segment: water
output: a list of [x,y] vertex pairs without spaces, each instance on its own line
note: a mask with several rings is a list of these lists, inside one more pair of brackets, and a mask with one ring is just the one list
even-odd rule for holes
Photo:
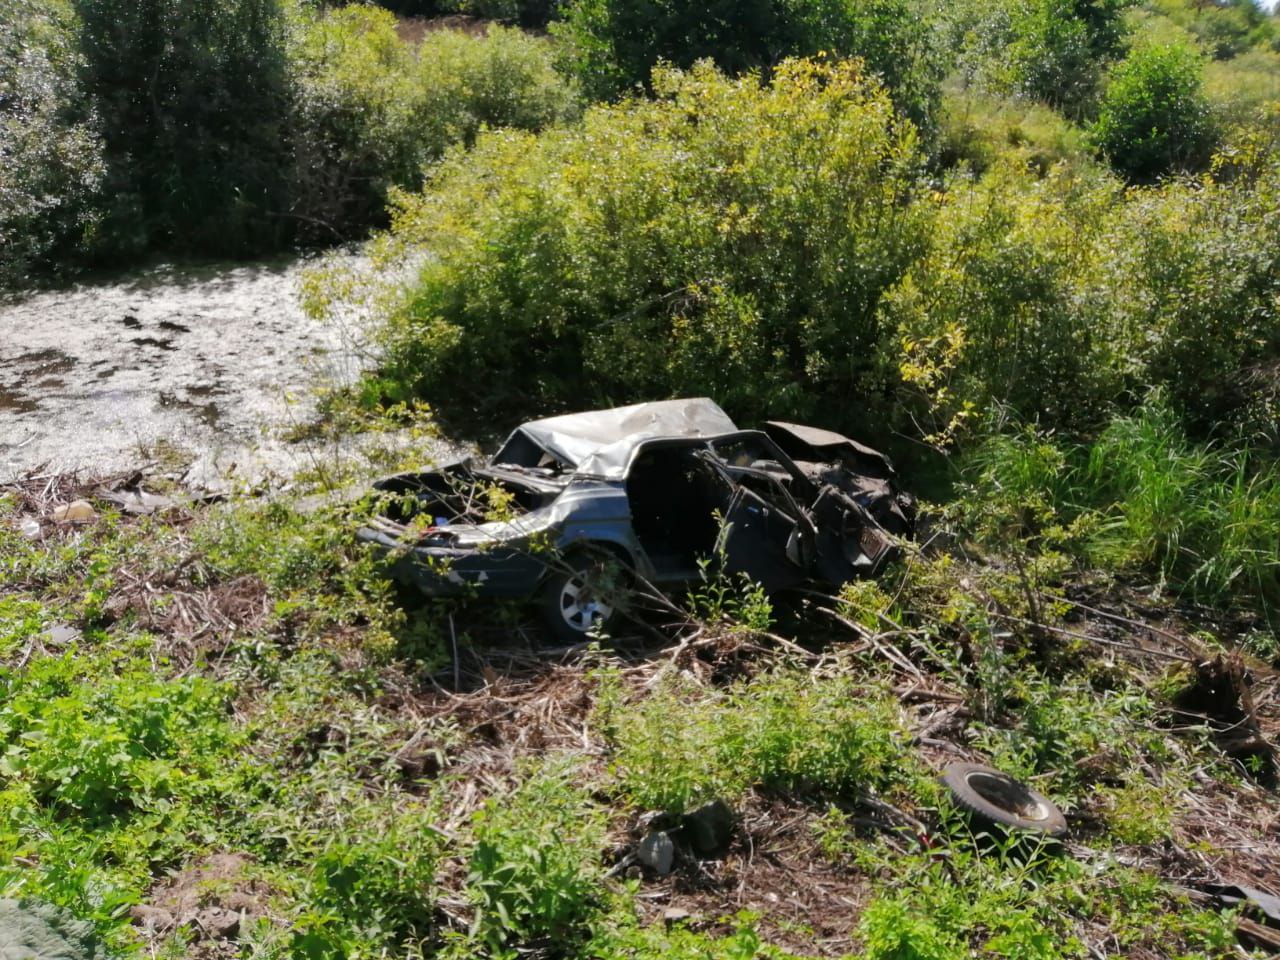
[[244,478],[259,472],[290,473],[310,455],[281,436],[313,415],[316,385],[350,383],[362,368],[359,332],[308,319],[298,305],[297,292],[304,261],[280,260],[249,265],[157,266],[113,280],[38,293],[14,303],[0,303],[0,482],[36,468],[96,472],[126,469],[155,458],[192,461],[188,479],[211,487],[232,476]]

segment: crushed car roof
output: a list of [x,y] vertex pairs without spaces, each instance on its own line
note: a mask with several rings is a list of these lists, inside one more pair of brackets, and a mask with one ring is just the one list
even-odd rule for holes
[[715,402],[705,397],[644,403],[611,409],[572,414],[532,421],[517,428],[492,460],[493,464],[507,464],[530,467],[544,465],[547,457],[564,469],[602,477],[622,477],[636,447],[647,440],[670,438],[714,438],[738,432],[738,427]]

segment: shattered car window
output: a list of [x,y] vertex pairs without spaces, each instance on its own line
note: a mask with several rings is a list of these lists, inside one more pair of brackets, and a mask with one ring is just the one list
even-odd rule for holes
[[778,459],[778,451],[774,446],[760,437],[738,437],[722,441],[714,441],[711,445],[715,455],[727,465],[734,468],[749,469],[789,477],[788,471]]

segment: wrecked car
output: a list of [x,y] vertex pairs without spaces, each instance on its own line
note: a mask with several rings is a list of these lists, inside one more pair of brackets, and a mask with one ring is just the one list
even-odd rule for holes
[[898,487],[891,463],[884,455],[849,438],[817,428],[769,421],[759,430],[741,430],[711,399],[697,398],[655,402],[549,418],[522,424],[484,466],[466,460],[436,470],[390,476],[374,484],[382,495],[380,512],[361,527],[357,536],[387,556],[394,578],[431,596],[484,596],[537,599],[548,624],[561,639],[580,640],[595,628],[609,630],[620,613],[615,591],[604,584],[600,558],[616,558],[622,569],[662,590],[697,580],[709,557],[726,574],[743,573],[771,592],[814,582],[837,586],[853,578],[875,575],[897,552],[896,538],[911,535],[915,512],[913,499]]

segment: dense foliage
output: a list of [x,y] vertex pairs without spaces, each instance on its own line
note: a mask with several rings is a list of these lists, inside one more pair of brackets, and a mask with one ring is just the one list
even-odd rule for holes
[[763,89],[754,76],[730,81],[709,67],[656,74],[658,100],[639,99],[591,110],[580,127],[537,139],[508,133],[483,136],[472,153],[455,157],[440,170],[425,195],[406,199],[397,213],[397,243],[428,246],[434,253],[388,330],[389,374],[406,388],[432,392],[448,386],[452,404],[504,404],[522,395],[550,405],[683,392],[712,393],[735,410],[762,413],[769,407],[807,412],[871,392],[880,378],[878,301],[918,254],[924,241],[914,138],[896,127],[888,98],[852,64],[828,67],[791,62]]
[[285,17],[277,0],[211,0],[205,3],[175,3],[170,0],[75,0],[83,64],[82,91],[97,112],[108,171],[111,241],[125,253],[154,244],[182,250],[233,254],[274,247],[278,218],[284,204],[286,142],[282,140],[279,120],[287,110],[288,66],[284,53]]
[[411,44],[400,37],[391,13],[364,5],[323,10],[285,0],[204,0],[194,3],[77,0],[67,7],[12,0],[0,9],[0,42],[4,43],[3,81],[14,93],[0,100],[0,142],[6,169],[0,213],[0,282],[17,287],[29,273],[91,262],[120,262],[156,249],[198,255],[247,256],[301,243],[327,243],[358,236],[385,222],[385,199],[391,187],[418,188],[425,169],[453,144],[471,142],[481,127],[510,125],[536,130],[577,114],[577,89],[554,70],[550,42],[496,26],[483,38],[442,30]]
[[1181,46],[1145,46],[1137,48],[1114,70],[1101,102],[1094,132],[1098,145],[1116,168],[1136,180],[1148,181],[1171,171],[1201,168],[1212,149],[1215,136],[1209,103],[1202,90],[1201,68],[1193,52]]
[[436,254],[392,313],[384,331],[388,354],[380,388],[399,398],[420,394],[453,409],[525,396],[537,407],[606,402],[625,397],[712,393],[744,420],[767,412],[805,417],[824,410],[829,421],[853,429],[874,409],[896,426],[920,425],[945,442],[993,404],[1051,425],[1089,431],[1160,385],[1176,411],[1200,432],[1224,422],[1265,429],[1271,409],[1269,378],[1251,375],[1276,359],[1277,230],[1274,215],[1280,175],[1270,161],[1253,175],[1133,190],[1089,162],[1042,176],[1014,154],[975,179],[959,171],[934,194],[921,190],[918,147],[896,124],[886,97],[854,69],[792,62],[762,89],[753,79],[730,81],[706,68],[657,74],[659,97],[590,110],[581,128],[536,139],[503,135],[481,138],[474,152],[450,160],[423,195],[402,201],[391,250],[428,248]]
[[428,34],[415,49],[399,40],[393,15],[376,8],[350,5],[318,17],[302,30],[295,62],[298,76],[296,100],[287,123],[294,147],[289,209],[302,236],[324,242],[358,235],[382,219],[389,189],[418,187],[428,164],[439,160],[451,144],[472,142],[481,127],[510,126],[535,130],[569,118],[577,111],[575,90],[554,71],[544,43],[514,30],[493,27],[483,39],[449,31]]
[[950,7],[946,16],[949,39],[955,50],[957,70],[966,82],[1004,94],[1010,94],[1047,103],[1076,120],[1089,113],[1108,64],[1123,50],[1126,34],[1123,18],[1127,0],[998,0],[994,2],[979,0]]
[[929,126],[936,106],[939,63],[930,41],[930,26],[906,0],[876,0],[856,4],[845,0],[754,0],[746,4],[734,2],[686,3],[673,0],[658,3],[629,0],[577,0],[567,5],[556,33],[568,41],[573,67],[588,93],[606,98],[649,82],[652,69],[661,61],[685,68],[707,58],[729,74],[771,67],[787,57],[828,52],[835,55],[860,57],[883,80],[897,104],[917,125]]
[[90,113],[74,97],[78,59],[68,31],[69,11],[57,5],[30,0],[6,0],[0,19],[0,288],[21,285],[35,266],[60,263],[91,242],[98,225],[104,173],[103,146]]

